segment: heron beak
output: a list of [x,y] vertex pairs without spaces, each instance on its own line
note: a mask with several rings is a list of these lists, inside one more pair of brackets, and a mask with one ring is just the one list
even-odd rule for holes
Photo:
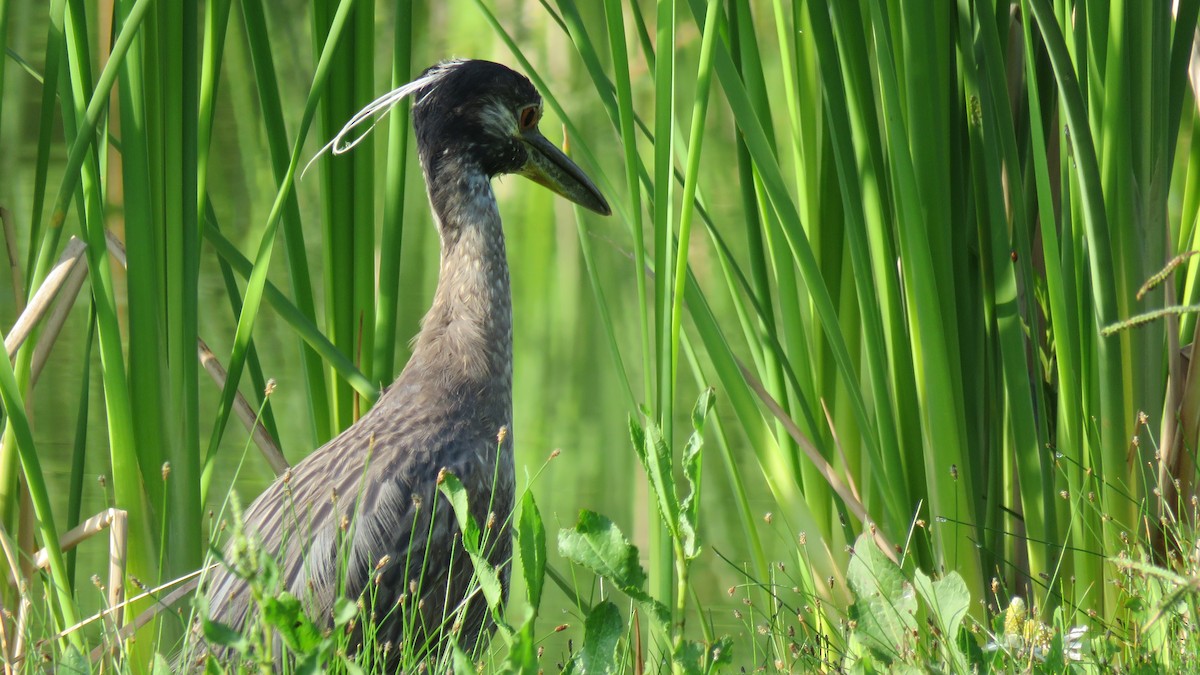
[[520,138],[528,145],[528,159],[518,173],[548,188],[558,194],[584,207],[603,215],[611,215],[611,209],[597,187],[569,157],[534,129],[520,134]]

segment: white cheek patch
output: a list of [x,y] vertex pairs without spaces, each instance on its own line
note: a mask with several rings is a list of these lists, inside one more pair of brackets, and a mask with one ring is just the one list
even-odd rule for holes
[[486,105],[482,106],[478,117],[479,121],[489,136],[497,138],[505,138],[514,136],[519,132],[517,121],[504,103],[498,100],[491,100]]

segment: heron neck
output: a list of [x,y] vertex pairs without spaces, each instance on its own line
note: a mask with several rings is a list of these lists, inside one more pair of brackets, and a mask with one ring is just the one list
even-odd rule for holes
[[512,322],[510,281],[503,230],[489,178],[481,172],[465,171],[446,181],[447,171],[429,181],[430,200],[438,221],[441,238],[441,257],[439,279],[432,306],[425,317],[413,353],[413,361],[441,374],[445,382],[462,391],[476,392],[505,409],[511,407]]

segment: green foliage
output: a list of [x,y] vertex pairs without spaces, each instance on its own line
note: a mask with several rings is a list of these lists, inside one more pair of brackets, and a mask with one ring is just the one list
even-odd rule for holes
[[616,525],[607,517],[584,509],[579,515],[576,525],[572,528],[560,530],[558,536],[558,551],[564,558],[604,578],[647,610],[650,617],[664,627],[668,621],[668,614],[665,606],[646,592],[646,573],[640,563],[637,547],[631,544]]
[[521,571],[526,587],[527,599],[530,606],[536,608],[540,606],[546,571],[546,534],[544,525],[532,491],[525,493],[521,506],[521,512],[517,521],[516,537],[520,553]]
[[[484,595],[493,617],[505,631],[511,633],[511,629],[502,619],[503,590],[498,572],[487,559],[486,552],[494,543],[488,536],[484,536],[479,525],[471,514],[469,506],[469,497],[461,482],[453,475],[443,470],[438,477],[438,490],[449,502],[458,523],[462,543],[472,563],[474,574],[473,580]],[[493,530],[489,529],[486,534],[491,535]]]
[[340,598],[335,602],[330,629],[320,627],[307,612],[301,600],[281,586],[279,564],[245,529],[236,502],[233,509],[235,516],[230,551],[224,562],[247,583],[251,599],[250,618],[240,630],[211,619],[203,602],[199,602],[201,631],[208,644],[227,650],[222,658],[210,653],[205,660],[205,670],[223,672],[232,663],[240,672],[254,668],[264,672],[274,670],[280,662],[297,674],[334,671],[355,675],[364,671],[355,661],[365,655],[347,651],[349,630],[356,622],[370,621],[370,614],[361,605],[348,598]]
[[673,454],[657,425],[651,422],[644,428],[631,418],[630,431],[634,447],[649,480],[662,519],[672,539],[682,543],[685,555],[690,561],[699,555],[697,531],[704,423],[714,404],[714,391],[710,388],[704,390],[696,404],[691,416],[693,431],[686,444],[681,459],[682,471],[688,487],[687,494],[679,497],[674,474]]
[[923,571],[915,570],[913,582],[927,609],[932,624],[931,629],[937,633],[947,637],[938,643],[942,658],[956,669],[961,670],[966,669],[966,661],[963,654],[955,647],[959,642],[960,631],[970,606],[970,593],[961,576],[953,572],[933,581]]
[[594,606],[586,618],[584,638],[584,644],[581,650],[580,665],[583,673],[598,675],[612,675],[618,672],[618,642],[625,630],[625,624],[616,605],[607,600]]
[[[869,534],[863,533],[856,542],[846,578],[855,599],[848,612],[850,623],[850,652],[849,669],[853,671],[884,669],[895,672],[916,671],[936,665],[951,672],[968,671],[968,655],[961,650],[963,642],[973,643],[973,638],[964,630],[963,623],[971,604],[970,594],[961,576],[953,570],[935,581],[918,569],[908,576],[877,545]],[[972,659],[977,665],[981,659]]]
[[849,617],[856,624],[852,634],[874,653],[886,659],[901,657],[911,651],[911,642],[917,623],[917,598],[913,584],[904,576],[900,569],[883,554],[868,535],[863,534],[856,542],[847,574],[848,584],[855,597],[855,603],[850,607]]
[[[230,446],[228,424],[238,394],[264,403],[264,369],[275,368],[298,402],[261,425],[295,460],[364,414],[403,360],[431,259],[428,217],[402,108],[387,123],[387,138],[336,161],[322,157],[307,185],[296,180],[298,164],[386,81],[398,87],[421,65],[461,51],[512,63],[532,78],[578,158],[615,206],[611,222],[575,213],[575,227],[538,227],[559,213],[521,189],[501,194],[509,228],[518,324],[529,351],[516,357],[518,429],[536,444],[580,446],[569,472],[625,490],[604,508],[646,552],[646,562],[613,521],[587,510],[558,536],[558,554],[604,582],[561,573],[541,516],[583,507],[570,488],[525,493],[513,522],[525,595],[502,608],[501,573],[485,560],[490,528],[473,521],[462,486],[450,475],[440,484],[501,635],[487,656],[463,646],[439,668],[626,672],[646,657],[648,667],[698,673],[721,667],[1059,671],[1069,667],[1196,670],[1195,492],[1200,382],[1186,363],[1200,300],[1200,227],[1200,117],[1188,77],[1200,1],[1087,3],[1080,0],[791,2],[454,1],[445,11],[429,3],[334,0],[286,4],[221,0],[1,3],[0,129],[13,304],[0,306],[7,321],[42,289],[69,236],[85,242],[86,303],[59,294],[56,309],[95,308],[63,331],[96,335],[97,368],[76,368],[92,355],[42,319],[0,365],[5,432],[0,451],[0,522],[19,559],[45,551],[47,574],[0,587],[5,607],[37,606],[24,635],[63,669],[87,669],[85,644],[101,633],[113,666],[160,670],[179,621],[155,621],[131,644],[103,629],[63,630],[93,611],[59,543],[91,503],[128,512],[125,548],[80,556],[126,560],[127,585],[161,583],[198,567]],[[278,571],[249,543],[226,560],[260,585],[262,625],[305,668],[352,668],[334,635],[321,635],[279,588]],[[64,491],[52,464],[63,393],[100,400],[69,446],[91,439]],[[257,630],[234,635],[208,623],[209,638],[255,660],[276,647]],[[192,358],[202,331],[229,372],[217,398]],[[643,486],[654,506],[636,526],[621,512]],[[537,622],[567,607],[581,624],[554,634]],[[612,452],[612,436],[627,415],[635,453]],[[731,610],[747,624],[729,643],[713,633]],[[861,533],[904,544],[898,566]],[[127,271],[106,252],[109,233],[126,245]],[[361,619],[345,600],[336,607],[342,627]],[[1160,448],[1141,409],[1163,418]],[[36,386],[41,362],[57,374],[53,386]],[[720,593],[733,573],[738,605]],[[685,442],[686,403],[699,394]],[[126,623],[150,601],[122,609]],[[84,473],[105,475],[102,491]]]

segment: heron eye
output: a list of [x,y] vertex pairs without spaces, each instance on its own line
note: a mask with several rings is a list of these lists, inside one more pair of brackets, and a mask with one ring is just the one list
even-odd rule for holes
[[520,112],[520,117],[519,124],[522,131],[530,130],[536,127],[539,119],[539,111],[537,106],[530,106],[523,108]]

